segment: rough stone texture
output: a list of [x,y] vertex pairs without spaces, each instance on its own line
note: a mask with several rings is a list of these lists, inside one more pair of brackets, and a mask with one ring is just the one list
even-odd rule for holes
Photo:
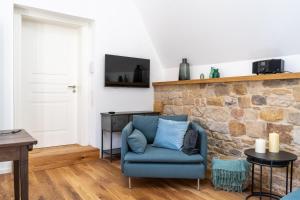
[[263,120],[273,122],[282,120],[284,116],[283,115],[283,110],[281,109],[276,108],[272,107],[273,108],[270,107],[266,108],[265,108],[261,110],[260,114],[260,118]]
[[[300,157],[300,80],[274,80],[272,81],[255,81],[251,82],[198,84],[174,86],[155,86],[154,107],[161,110],[163,114],[188,114],[191,121],[196,121],[206,130],[208,137],[208,154],[209,166],[213,156],[222,156],[234,158],[244,157],[243,153],[245,149],[254,147],[256,138],[261,137],[267,139],[270,132],[278,132],[280,135],[281,149],[295,153]],[[284,169],[274,169],[274,179],[273,181],[274,191],[284,191],[283,185],[285,180]],[[294,187],[300,187],[300,160],[295,162],[294,175]],[[269,175],[263,175],[268,180]],[[263,186],[267,187],[268,183]]]
[[266,124],[264,122],[256,121],[247,121],[246,124],[246,132],[247,136],[255,138],[266,138],[267,136],[266,128]]
[[214,88],[215,94],[216,96],[220,96],[229,95],[230,93],[230,89],[228,84],[216,84]]
[[234,96],[225,96],[224,99],[225,105],[228,106],[233,107],[238,105],[238,98]]
[[[293,139],[295,144],[300,145],[300,127],[295,127],[293,131]],[[300,174],[299,175],[300,177]]]
[[296,101],[299,102],[300,100],[300,87],[296,87],[294,88],[293,89],[293,94]]
[[291,125],[286,125],[278,124],[268,123],[267,126],[267,133],[269,133],[274,132],[279,133],[280,137],[280,143],[291,144],[292,140],[292,134],[293,126]]
[[247,89],[245,85],[243,84],[234,84],[233,87],[233,92],[238,95],[243,95],[247,94]]
[[231,111],[231,116],[236,119],[241,119],[242,118],[244,114],[244,110],[239,108],[233,108]]
[[289,113],[288,118],[288,122],[292,124],[300,126],[300,112],[291,112],[293,113]]
[[207,97],[207,101],[206,103],[207,105],[218,106],[222,106],[225,104],[223,103],[224,101],[222,97]]
[[240,121],[233,120],[229,122],[229,131],[231,135],[235,137],[238,136],[245,135],[246,133],[246,128],[244,124],[239,122]]
[[243,97],[238,97],[238,102],[240,107],[243,108],[247,108],[251,107],[250,100],[250,98],[246,96],[241,96]]
[[258,95],[253,95],[251,99],[253,105],[266,105],[267,101],[266,103],[266,98],[264,96]]
[[267,99],[267,101],[268,105],[272,106],[283,107],[287,107],[291,106],[294,102],[294,98],[290,95],[278,95],[280,96],[276,95],[278,96],[269,96]]
[[250,109],[244,109],[244,120],[249,120],[247,121],[252,120],[257,120],[258,116],[258,114],[256,110]]

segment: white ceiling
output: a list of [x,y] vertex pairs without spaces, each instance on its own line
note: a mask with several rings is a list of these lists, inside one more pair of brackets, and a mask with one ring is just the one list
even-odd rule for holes
[[280,56],[296,54],[300,53],[300,0],[133,0],[140,11],[148,31],[162,63],[166,67],[177,67],[180,62],[182,57],[187,57],[192,65],[197,65],[208,64],[260,58]]

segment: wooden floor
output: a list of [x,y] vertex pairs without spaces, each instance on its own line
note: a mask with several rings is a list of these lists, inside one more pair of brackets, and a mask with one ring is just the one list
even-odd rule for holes
[[[35,171],[30,172],[30,182],[29,186],[30,200],[77,200],[81,199],[88,200],[100,199],[105,200],[149,200],[153,199],[158,200],[241,200],[245,198],[246,193],[230,193],[222,191],[215,191],[208,181],[201,182],[201,187],[200,191],[196,190],[196,180],[142,179],[132,179],[132,189],[128,189],[128,179],[122,175],[119,164],[119,160],[115,160],[112,164],[107,160],[97,160],[54,169]],[[6,200],[13,199],[13,190],[12,175],[8,174],[6,175],[0,175],[0,200]]]

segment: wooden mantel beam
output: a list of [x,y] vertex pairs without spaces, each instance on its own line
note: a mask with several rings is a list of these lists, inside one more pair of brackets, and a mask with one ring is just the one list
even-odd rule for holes
[[267,74],[257,75],[245,76],[225,77],[220,78],[200,79],[187,80],[175,81],[155,82],[151,83],[154,87],[157,86],[174,85],[178,85],[197,84],[216,83],[224,83],[233,82],[252,81],[256,81],[273,80],[277,80],[296,79],[300,79],[300,73],[280,73],[276,74]]

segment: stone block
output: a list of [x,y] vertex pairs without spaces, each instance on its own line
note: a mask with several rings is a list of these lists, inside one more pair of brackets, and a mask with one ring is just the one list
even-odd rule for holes
[[280,136],[280,143],[290,144],[292,140],[292,134],[293,126],[291,125],[285,125],[279,124],[267,123],[267,133],[275,132],[279,134]]
[[245,85],[243,84],[234,84],[233,87],[233,92],[238,95],[243,95],[247,94],[247,89]]
[[265,87],[269,87],[274,88],[283,87],[297,85],[299,83],[298,80],[294,79],[289,79],[285,80],[269,80],[263,81],[263,86]]
[[217,96],[219,97],[207,97],[206,99],[206,103],[207,105],[218,106],[224,106],[224,102],[223,97]]
[[288,107],[292,105],[294,101],[293,100],[292,96],[290,95],[282,95],[278,96],[271,96],[267,97],[267,104],[271,106],[282,107]]
[[206,106],[205,98],[195,98],[194,101],[194,105],[197,106],[202,106],[200,107],[205,106]]
[[267,107],[269,108],[263,108],[260,113],[260,118],[266,121],[273,122],[282,120],[284,117],[284,113],[282,109]]
[[218,108],[214,108],[210,107],[211,108],[206,108],[204,117],[208,119],[211,119],[218,122],[227,122],[230,117],[229,111],[225,110],[227,109]]
[[255,105],[266,105],[267,101],[266,103],[266,98],[264,96],[260,95],[253,95],[251,99],[252,104]]
[[212,120],[208,120],[207,122],[207,126],[209,130],[224,134],[228,134],[229,132],[227,123],[221,122],[217,122]]
[[256,110],[248,109],[244,109],[244,119],[249,121],[250,119],[250,121],[253,120],[257,120],[258,116],[258,114]]
[[288,122],[295,125],[300,126],[300,112],[292,112],[288,113]]
[[269,94],[282,95],[292,94],[292,91],[288,89],[280,88],[276,88],[274,89],[273,89],[269,92],[272,92]]
[[173,105],[178,106],[182,106],[183,104],[183,100],[180,98],[176,99],[173,100]]
[[194,98],[192,96],[188,95],[189,96],[184,96],[182,99],[183,106],[184,105],[193,105],[194,103]]
[[246,96],[240,96],[242,97],[238,97],[238,102],[240,107],[243,108],[250,108],[251,106],[250,102],[250,98]]
[[265,123],[258,121],[248,121],[245,123],[246,127],[246,135],[250,137],[257,138],[266,138],[267,134],[266,133],[266,123]]
[[296,87],[294,88],[293,89],[293,95],[296,101],[299,102],[300,100],[300,87]]
[[165,114],[169,115],[174,114],[173,109],[172,107],[174,106],[168,105],[164,105],[163,112]]
[[293,139],[294,143],[300,145],[300,127],[294,127],[293,134]]
[[238,97],[234,96],[224,96],[224,100],[225,106],[229,106],[229,107],[233,106],[237,106],[238,104]]
[[183,111],[183,106],[173,106],[173,111],[175,115],[180,115],[184,114]]
[[231,111],[231,116],[236,119],[241,119],[242,118],[244,114],[244,110],[239,108],[233,108]]
[[233,120],[229,122],[229,131],[231,135],[235,137],[245,135],[246,133],[246,128],[244,124],[236,120]]
[[222,96],[229,95],[230,93],[230,89],[228,84],[215,84],[214,89],[215,95],[218,96]]

